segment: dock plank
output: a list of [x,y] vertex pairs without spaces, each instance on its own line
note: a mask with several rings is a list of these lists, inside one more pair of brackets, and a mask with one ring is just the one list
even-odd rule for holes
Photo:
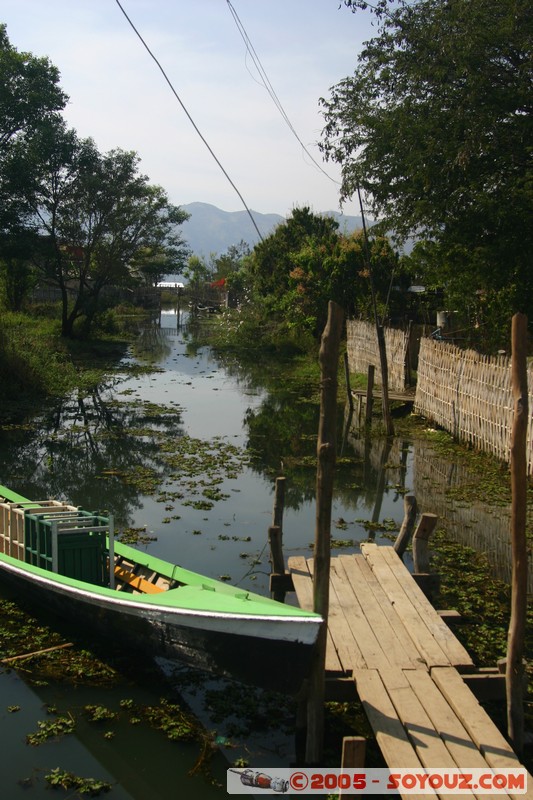
[[[419,651],[426,661],[427,666],[465,666],[472,669],[473,663],[471,657],[457,640],[458,650],[450,646],[449,634],[453,635],[435,611],[423,593],[415,583],[406,568],[391,548],[378,546],[373,544],[363,544],[361,548],[364,556],[368,561],[377,578],[403,622]],[[382,551],[391,550],[388,558]],[[407,583],[408,577],[411,583]]]
[[387,562],[413,604],[418,609],[431,633],[448,656],[452,664],[457,667],[473,667],[473,661],[470,655],[428,600],[392,547],[381,547],[380,551],[383,558]]
[[[522,766],[516,754],[489,716],[466,685],[456,669],[435,668],[431,670],[431,677],[457,715],[489,766],[494,769],[509,768],[516,768]],[[510,798],[526,798],[533,800],[533,783],[530,775],[527,793],[516,794],[509,792]]]
[[[330,580],[330,599],[328,621],[328,627],[340,661],[346,670],[351,673],[354,668],[360,668],[368,665],[363,649],[365,643],[361,637],[363,630],[354,628],[353,622],[362,616],[360,610],[353,602],[354,597],[349,595],[347,587],[343,587],[339,582],[333,579],[333,565]],[[308,566],[312,575],[314,563],[313,559],[308,559]],[[372,636],[372,632],[365,628],[364,633]]]
[[[305,557],[293,556],[288,559],[288,566],[291,572],[293,583],[300,607],[309,610],[313,610],[313,592],[312,575],[310,571]],[[344,674],[347,672],[340,658],[332,636],[331,628],[328,623],[328,627],[325,668],[327,672]]]
[[[486,769],[488,764],[471,738],[468,732],[427,672],[420,670],[405,670],[404,674],[412,687],[439,734],[457,767],[465,769]],[[493,795],[485,793],[481,795],[472,795],[483,800],[497,800],[510,796],[506,794]]]
[[389,662],[380,644],[353,591],[348,578],[341,563],[336,558],[331,565],[331,586],[330,591],[334,592],[338,600],[338,606],[342,610],[343,628],[348,630],[350,634],[350,648],[354,653],[353,667],[357,668],[365,665],[369,668],[385,668],[389,666]]
[[[407,733],[397,714],[378,670],[367,670],[354,670],[354,678],[356,689],[368,719],[375,733],[378,744],[389,767],[397,767],[417,769],[422,769],[422,764],[410,741]],[[435,795],[412,794],[407,792],[402,792],[403,800],[435,800]]]
[[379,585],[364,557],[357,555],[345,555],[338,558],[350,581],[353,590],[370,625],[376,632],[381,647],[386,654],[389,662],[404,668],[415,668],[425,665],[396,611]]

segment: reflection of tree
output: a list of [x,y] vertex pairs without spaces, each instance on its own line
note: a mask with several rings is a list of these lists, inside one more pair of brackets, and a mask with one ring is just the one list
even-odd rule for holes
[[143,493],[137,482],[127,480],[130,475],[146,475],[146,482],[163,479],[165,464],[158,439],[183,432],[178,428],[179,411],[154,409],[146,404],[110,401],[98,389],[88,395],[73,395],[34,419],[30,430],[22,426],[12,431],[5,431],[0,441],[0,469],[3,481],[30,498],[43,499],[50,497],[67,500],[91,510],[109,510],[121,524],[127,524],[134,508],[140,507],[139,496]]
[[260,473],[266,473],[272,478],[282,474],[288,477],[285,501],[287,507],[297,508],[303,502],[314,498],[315,491],[314,482],[309,479],[309,466],[298,466],[302,464],[313,464],[316,454],[316,438],[318,427],[318,409],[315,404],[306,404],[296,401],[293,395],[277,393],[268,395],[258,408],[247,410],[244,421],[248,429],[249,438],[246,447],[251,453],[251,468]]
[[161,330],[157,320],[157,328],[155,325],[143,327],[139,335],[132,346],[133,355],[141,361],[151,363],[159,362],[170,355],[172,347],[164,330]]

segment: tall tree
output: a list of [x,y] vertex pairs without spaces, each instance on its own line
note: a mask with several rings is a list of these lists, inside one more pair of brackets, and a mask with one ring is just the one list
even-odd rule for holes
[[168,263],[172,261],[178,270],[188,252],[179,231],[179,225],[189,216],[183,210],[171,205],[163,188],[149,185],[147,177],[138,172],[138,158],[135,153],[116,150],[101,155],[92,140],[79,140],[74,131],[55,125],[44,129],[41,136],[33,140],[29,149],[21,156],[21,164],[34,171],[35,183],[32,205],[32,224],[40,231],[42,244],[38,266],[48,281],[60,289],[62,300],[62,334],[67,337],[88,333],[98,307],[102,290],[107,285],[127,285],[135,282],[140,261],[150,252],[164,253]]
[[[532,62],[533,20],[530,0],[419,0],[413,3],[376,0],[378,31],[361,52],[354,74],[333,87],[330,98],[322,101],[326,123],[321,144],[327,157],[342,164],[342,198],[351,197],[360,185],[370,200],[374,214],[401,235],[431,240],[440,264],[440,284],[455,286],[457,299],[472,298],[478,289],[507,298],[508,310],[533,311],[533,274],[531,270],[533,190]],[[364,0],[345,0],[353,9],[368,7]]]
[[279,298],[283,296],[289,285],[290,275],[293,265],[291,259],[293,254],[301,249],[303,245],[311,239],[324,244],[337,238],[338,223],[331,217],[325,217],[312,213],[308,207],[295,208],[285,222],[277,226],[273,233],[255,246],[249,266],[253,278],[254,288],[258,295]]
[[19,52],[10,44],[5,25],[0,24],[0,267],[4,299],[12,309],[18,309],[32,279],[30,261],[37,239],[27,227],[28,199],[34,186],[32,173],[20,167],[20,150],[23,143],[28,143],[45,127],[60,122],[59,112],[65,107],[67,97],[59,86],[59,71],[45,58],[38,58],[29,53]]

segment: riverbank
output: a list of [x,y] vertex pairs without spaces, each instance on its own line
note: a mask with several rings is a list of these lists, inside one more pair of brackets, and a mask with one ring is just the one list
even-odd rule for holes
[[52,397],[60,397],[75,389],[89,391],[98,385],[126,352],[145,314],[133,309],[113,309],[101,317],[93,338],[89,340],[68,340],[60,336],[59,309],[53,305],[39,305],[25,313],[3,312],[0,319],[0,403],[6,404],[23,402],[28,404]]

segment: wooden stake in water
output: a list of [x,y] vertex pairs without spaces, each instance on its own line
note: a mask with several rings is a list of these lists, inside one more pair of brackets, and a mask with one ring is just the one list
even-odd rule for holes
[[523,701],[524,657],[527,604],[527,554],[526,531],[527,491],[527,463],[526,450],[528,419],[527,350],[527,317],[522,314],[515,314],[512,320],[512,383],[514,403],[514,413],[511,443],[511,475],[512,495],[511,518],[512,570],[511,615],[509,628],[506,671],[508,737],[516,752],[522,753],[524,741],[524,718]]
[[314,664],[309,684],[307,719],[308,723],[306,754],[306,763],[311,764],[320,764],[323,747],[325,658],[327,637],[327,624],[329,605],[329,583],[332,503],[334,476],[336,461],[336,431],[338,371],[339,348],[344,315],[340,306],[330,300],[328,308],[328,321],[322,337],[319,359],[321,368],[320,403],[320,415],[317,450],[316,515],[313,590],[313,610],[321,615],[324,620],[319,636]]

